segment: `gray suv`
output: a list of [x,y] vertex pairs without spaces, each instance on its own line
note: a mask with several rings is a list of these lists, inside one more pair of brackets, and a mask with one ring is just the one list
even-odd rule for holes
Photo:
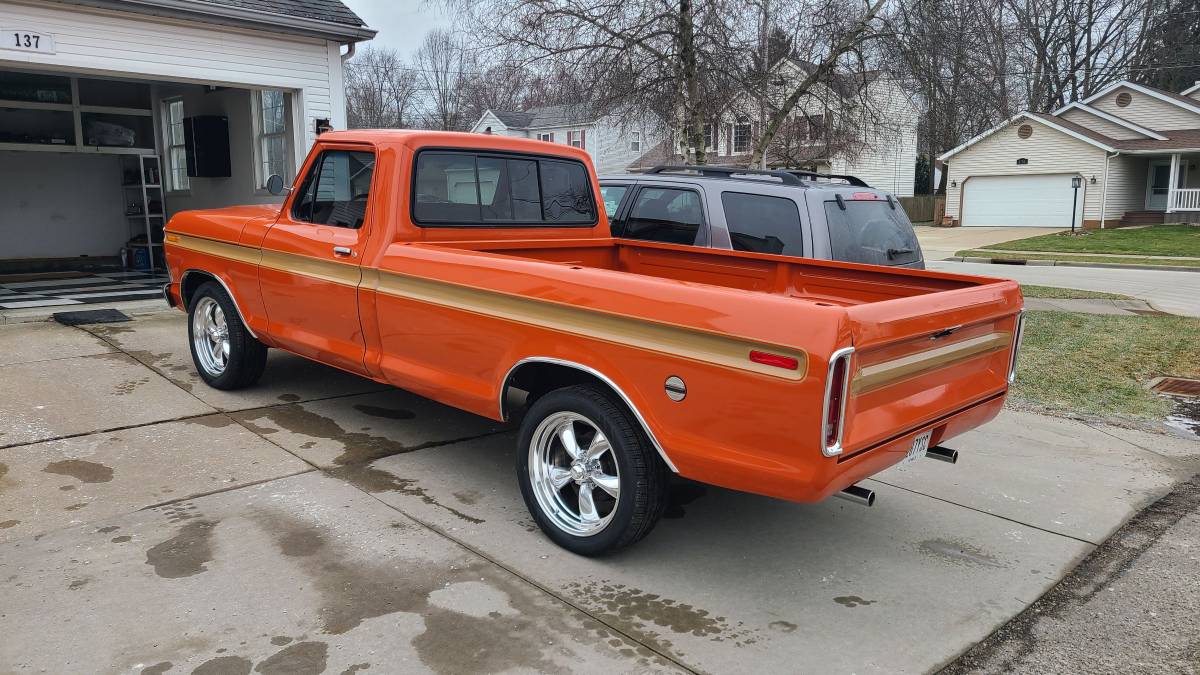
[[851,176],[838,176],[799,171],[761,170],[706,166],[660,166],[641,174],[600,176],[602,198],[614,237],[869,264],[924,268],[923,256],[910,221],[896,198]]

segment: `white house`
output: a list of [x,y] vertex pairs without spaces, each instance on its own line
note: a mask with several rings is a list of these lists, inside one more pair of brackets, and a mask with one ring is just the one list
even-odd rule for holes
[[[855,175],[874,187],[902,196],[914,195],[919,109],[911,92],[876,71],[854,76],[837,74],[826,84],[815,84],[767,153],[767,165],[772,168],[798,168],[824,173]],[[729,102],[717,119],[702,125],[707,163],[742,166],[750,164],[754,144],[761,133],[757,95],[748,93]],[[813,65],[791,58],[780,60],[774,68],[767,94],[778,105],[807,74]],[[693,151],[685,137],[653,148],[630,168],[637,170],[665,163],[685,163]]]
[[530,138],[582,148],[588,152],[599,173],[623,172],[659,141],[656,125],[596,113],[585,106],[547,106],[521,111],[503,111],[487,110],[472,128],[473,132]]
[[262,188],[272,172],[292,178],[321,126],[346,127],[342,62],[358,42],[372,38],[374,31],[338,0],[0,0],[0,249],[0,271],[23,271],[114,264],[121,249],[157,250],[164,220],[180,210],[276,200]]
[[1072,223],[1089,229],[1169,221],[1200,222],[1200,82],[1179,94],[1128,81],[1119,81],[1081,101],[1071,103],[1051,113],[1024,111],[940,156],[949,164],[944,224],[970,226],[1035,226],[1070,227]]

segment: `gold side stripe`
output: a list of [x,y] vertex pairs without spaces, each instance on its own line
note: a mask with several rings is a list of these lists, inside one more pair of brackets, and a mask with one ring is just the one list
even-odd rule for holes
[[852,381],[852,391],[856,394],[866,393],[916,376],[953,365],[984,354],[1006,349],[1011,345],[1011,332],[995,332],[949,344],[889,361],[860,368]]
[[[419,301],[544,328],[790,380],[802,380],[806,374],[808,362],[806,352],[778,346],[762,344],[687,328],[545,301],[526,298],[346,264],[184,235],[172,234],[168,241],[178,247],[345,285],[359,285],[386,295]],[[796,358],[800,366],[795,371],[751,362],[748,357],[754,349]]]
[[[364,270],[363,287],[373,289],[385,295],[423,302],[638,348],[791,380],[802,380],[807,370],[807,358],[804,352],[771,345],[764,345],[681,327],[538,300],[534,300],[383,271]],[[798,370],[789,370],[756,363],[749,360],[751,350],[761,350],[796,358],[799,363]]]

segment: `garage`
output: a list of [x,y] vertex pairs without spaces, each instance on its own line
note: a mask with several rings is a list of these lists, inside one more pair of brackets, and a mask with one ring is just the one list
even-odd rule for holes
[[[1070,227],[1073,211],[1072,197],[1074,192],[1071,179],[1076,174],[1051,174],[1045,175],[975,176],[963,181],[962,226],[993,226]],[[1078,201],[1073,207],[1077,225],[1082,224],[1084,189],[1078,190]]]
[[[0,310],[124,299],[131,294],[157,295],[162,269],[163,225],[181,210],[279,201],[263,187],[272,173],[291,179],[316,135],[327,128],[346,126],[341,62],[352,45],[375,34],[337,0],[307,3],[300,0],[186,3],[151,0],[107,0],[94,9],[85,2],[0,2],[5,41],[0,41],[0,271]],[[154,288],[125,288],[127,278]]]

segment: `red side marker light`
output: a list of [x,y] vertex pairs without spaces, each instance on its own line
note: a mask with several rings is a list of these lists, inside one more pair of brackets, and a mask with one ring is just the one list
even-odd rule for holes
[[775,367],[791,370],[798,370],[799,360],[793,357],[765,352],[756,350],[751,350],[749,357],[752,362]]

